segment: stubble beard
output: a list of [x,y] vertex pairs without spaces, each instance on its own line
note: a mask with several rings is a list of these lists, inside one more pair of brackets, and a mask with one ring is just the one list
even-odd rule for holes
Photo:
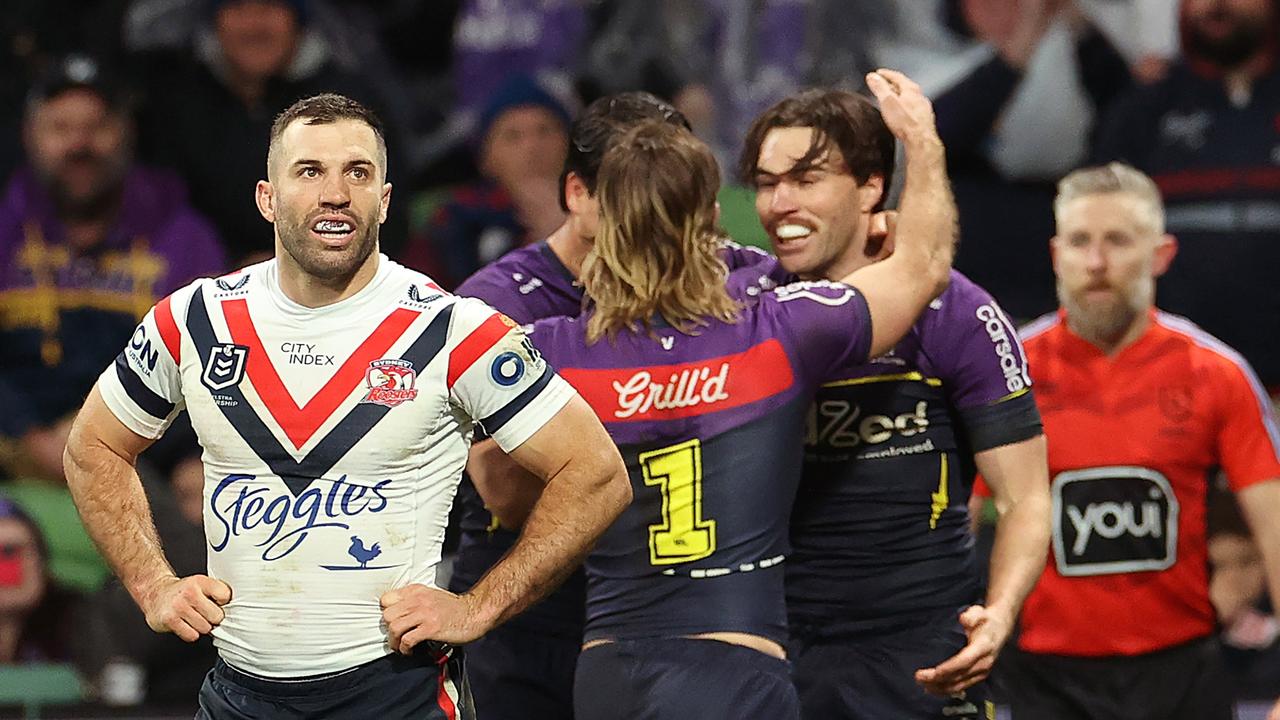
[[349,220],[356,226],[356,235],[348,245],[341,249],[334,249],[323,246],[312,238],[310,230],[315,218],[304,218],[300,221],[283,223],[277,226],[282,247],[298,267],[306,274],[328,285],[336,285],[349,281],[364,264],[377,246],[379,235],[379,224],[372,218],[367,221],[348,215]]

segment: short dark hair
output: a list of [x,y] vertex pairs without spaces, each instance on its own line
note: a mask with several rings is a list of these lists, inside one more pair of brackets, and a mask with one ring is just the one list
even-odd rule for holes
[[797,160],[791,172],[802,171],[823,161],[833,146],[840,151],[851,175],[862,185],[873,175],[881,175],[886,191],[875,209],[881,209],[892,181],[895,161],[895,140],[874,103],[866,96],[842,90],[811,89],[784,99],[763,112],[751,125],[745,138],[738,169],[741,180],[750,187],[754,187],[760,148],[769,130],[781,127],[811,127],[816,130],[811,146],[804,156]]
[[568,151],[560,181],[560,201],[562,210],[569,212],[564,189],[568,174],[573,173],[581,179],[590,193],[595,194],[599,170],[606,152],[626,131],[645,120],[662,120],[690,131],[691,127],[686,117],[672,105],[650,93],[641,91],[631,91],[602,97],[592,102],[571,126]]
[[374,112],[357,101],[343,95],[334,93],[323,93],[298,100],[274,118],[270,133],[268,163],[269,169],[271,155],[285,129],[295,121],[302,120],[308,125],[320,125],[329,124],[342,120],[356,120],[364,123],[372,129],[377,139],[384,171],[387,163],[387,152],[384,128],[381,122]]

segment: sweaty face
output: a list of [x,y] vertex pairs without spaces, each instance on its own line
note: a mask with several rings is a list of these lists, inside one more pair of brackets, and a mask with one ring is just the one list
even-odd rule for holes
[[558,116],[541,106],[520,106],[502,113],[492,124],[486,136],[482,156],[483,171],[500,183],[508,184],[527,177],[558,179],[566,157],[568,146],[567,129]]
[[1058,233],[1053,240],[1058,297],[1072,324],[1088,338],[1113,341],[1122,337],[1140,315],[1148,311],[1154,303],[1156,250],[1163,237],[1142,222],[1142,206],[1139,198],[1123,193],[1107,193],[1082,196],[1065,204],[1058,220]]
[[867,220],[866,194],[848,171],[839,150],[834,148],[811,168],[797,168],[796,164],[810,149],[814,128],[786,127],[769,130],[762,143],[756,165],[756,209],[782,267],[804,278],[840,278],[870,261],[861,253],[866,244]]
[[365,123],[353,120],[343,120],[321,125],[308,125],[304,118],[293,122],[282,133],[272,157],[271,186],[273,218],[283,261],[292,261],[306,273],[321,280],[334,281],[351,277],[377,249],[379,226],[385,219],[392,186],[384,183],[385,172],[383,156],[375,132]]
[[216,15],[215,26],[217,36],[227,61],[238,72],[252,78],[265,79],[282,73],[291,61],[295,52],[299,31],[295,12],[288,4],[271,0],[236,0],[222,6]]
[[99,95],[88,89],[72,89],[41,103],[31,112],[27,122],[27,145],[29,160],[38,175],[54,195],[62,210],[73,216],[91,216],[113,197],[122,182],[128,162],[126,122],[109,108]]
[[1232,68],[1254,56],[1264,45],[1276,18],[1273,0],[1184,0],[1182,11],[1187,51],[1191,54],[1208,59],[1224,67]]

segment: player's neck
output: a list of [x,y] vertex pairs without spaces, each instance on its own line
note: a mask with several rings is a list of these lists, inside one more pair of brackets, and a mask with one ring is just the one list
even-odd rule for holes
[[7,664],[16,661],[16,657],[24,619],[20,616],[0,615],[0,661]]
[[547,242],[548,246],[575,279],[580,278],[584,260],[591,249],[591,244],[585,239],[581,235],[572,219],[568,219],[549,236]]
[[376,250],[348,277],[331,280],[319,278],[308,273],[300,267],[285,253],[277,253],[280,289],[288,299],[300,305],[310,308],[319,308],[340,302],[354,295],[366,287],[372,280],[378,268],[379,254]]

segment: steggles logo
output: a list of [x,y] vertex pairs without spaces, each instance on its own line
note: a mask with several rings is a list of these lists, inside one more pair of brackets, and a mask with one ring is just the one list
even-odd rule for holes
[[615,418],[624,419],[637,414],[643,415],[652,409],[662,410],[695,406],[701,404],[711,404],[731,398],[725,389],[729,371],[729,363],[722,363],[714,376],[710,367],[686,369],[671,375],[666,383],[654,382],[650,372],[644,370],[636,372],[625,384],[613,380],[612,385],[617,395],[619,409],[614,411]]

